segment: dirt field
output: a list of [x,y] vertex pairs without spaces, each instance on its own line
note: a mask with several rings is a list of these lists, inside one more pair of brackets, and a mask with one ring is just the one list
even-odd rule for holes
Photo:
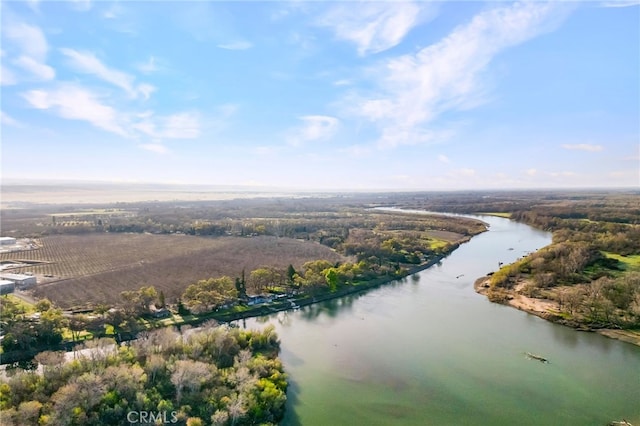
[[177,298],[188,285],[202,279],[224,275],[238,277],[244,268],[247,272],[262,266],[274,266],[286,268],[290,263],[299,268],[307,260],[326,259],[332,261],[344,260],[340,255],[317,243],[282,238],[268,237],[242,238],[238,237],[209,238],[180,235],[118,234],[89,234],[85,235],[65,235],[44,237],[39,241],[41,248],[37,250],[0,254],[0,261],[39,261],[44,263],[30,265],[10,272],[29,272],[38,276],[39,283],[35,291],[36,297],[47,297],[63,308],[85,305],[89,303],[119,303],[121,291],[136,289],[146,285],[154,285],[158,291],[163,290],[168,302]]

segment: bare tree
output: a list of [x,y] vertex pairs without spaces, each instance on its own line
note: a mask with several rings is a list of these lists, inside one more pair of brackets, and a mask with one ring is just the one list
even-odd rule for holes
[[229,419],[229,413],[225,410],[216,410],[216,411],[211,417],[211,421],[213,426],[222,426],[227,424]]
[[183,391],[185,389],[190,391],[194,391],[199,389],[203,382],[210,380],[212,376],[211,365],[199,361],[185,360],[177,360],[173,367],[173,372],[171,376],[171,381],[176,388],[176,399],[179,404],[181,400]]
[[234,426],[247,412],[247,408],[245,404],[244,396],[240,394],[234,394],[231,400],[227,406],[228,412],[231,419],[231,425]]

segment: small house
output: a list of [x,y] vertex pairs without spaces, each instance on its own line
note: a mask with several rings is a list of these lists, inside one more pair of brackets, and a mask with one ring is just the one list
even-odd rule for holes
[[22,290],[27,289],[37,284],[37,278],[31,275],[19,274],[5,273],[7,274],[0,274],[0,279],[4,280],[11,281],[15,284],[16,289]]
[[0,280],[0,295],[2,295],[12,293],[15,291],[15,284],[13,281],[5,280]]
[[150,308],[151,315],[155,318],[166,318],[170,316],[171,316],[171,312],[166,308],[158,308],[154,305],[151,305]]

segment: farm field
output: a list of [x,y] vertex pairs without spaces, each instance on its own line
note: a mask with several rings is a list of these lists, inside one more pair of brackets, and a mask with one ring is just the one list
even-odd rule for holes
[[306,261],[324,259],[334,262],[345,259],[327,247],[314,242],[264,236],[248,238],[236,237],[223,237],[215,238],[178,235],[122,234],[86,234],[82,235],[57,235],[44,237],[38,241],[41,246],[38,250],[0,254],[0,261],[44,262],[40,264],[32,264],[11,272],[31,272],[40,278],[50,276],[34,290],[35,297],[46,297],[62,308],[70,308],[102,303],[112,305],[120,302],[120,292],[150,285],[165,293],[168,302],[174,301],[188,285],[202,279],[224,275],[239,277],[243,269],[248,272],[264,265],[286,268],[290,263],[299,268]]

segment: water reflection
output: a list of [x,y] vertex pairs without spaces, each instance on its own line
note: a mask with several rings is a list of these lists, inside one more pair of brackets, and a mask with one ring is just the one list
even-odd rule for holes
[[361,293],[355,293],[357,294],[348,295],[338,298],[329,300],[319,303],[306,306],[300,309],[300,317],[307,321],[313,321],[323,314],[327,315],[331,318],[335,318],[339,312],[352,310],[354,301],[360,298],[365,294]]
[[[287,405],[291,406],[295,406],[300,403],[299,398],[299,384],[293,378],[289,376],[288,378],[287,397]],[[295,426],[301,426],[302,424],[300,418],[295,410],[286,410],[284,418],[280,424],[282,425]]]
[[[640,351],[635,346],[608,339],[594,333],[582,333],[511,308],[493,304],[473,292],[472,283],[478,277],[496,268],[498,261],[510,262],[524,250],[533,251],[549,243],[551,235],[503,219],[483,218],[492,225],[490,231],[475,238],[455,251],[445,262],[407,278],[359,293],[271,316],[266,319],[276,326],[282,342],[282,357],[290,382],[285,425],[365,424],[370,425],[462,424],[475,425],[603,424],[623,417],[635,424],[640,420],[640,379]],[[523,354],[528,351],[550,357],[551,364],[528,362]]]
[[555,340],[561,344],[573,349],[578,345],[580,336],[578,332],[572,332],[568,333],[565,326],[558,325],[552,328],[552,333]]

